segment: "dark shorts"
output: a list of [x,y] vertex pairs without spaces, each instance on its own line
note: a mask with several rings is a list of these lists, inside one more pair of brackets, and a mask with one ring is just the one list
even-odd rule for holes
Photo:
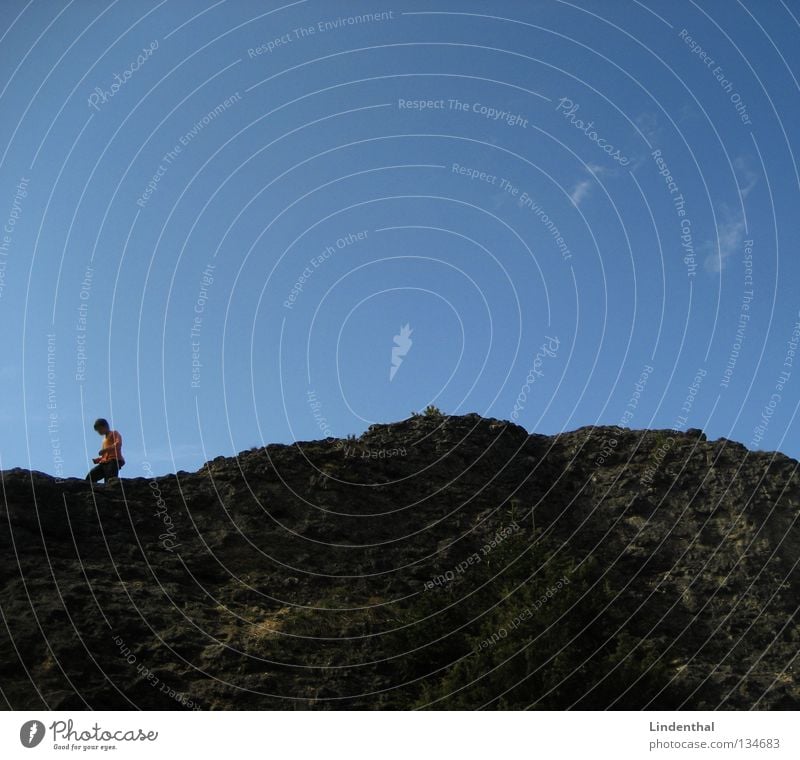
[[121,466],[117,460],[111,460],[106,462],[100,463],[93,467],[87,475],[86,480],[94,483],[104,479],[107,480],[112,477],[117,477]]

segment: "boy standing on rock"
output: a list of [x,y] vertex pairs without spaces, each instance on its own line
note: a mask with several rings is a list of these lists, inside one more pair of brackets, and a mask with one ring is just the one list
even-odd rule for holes
[[103,443],[98,456],[92,460],[95,465],[86,476],[86,480],[95,483],[104,479],[107,485],[112,477],[116,479],[121,468],[125,462],[121,452],[122,438],[119,432],[111,429],[106,419],[101,418],[96,420],[93,427],[96,432],[103,436]]

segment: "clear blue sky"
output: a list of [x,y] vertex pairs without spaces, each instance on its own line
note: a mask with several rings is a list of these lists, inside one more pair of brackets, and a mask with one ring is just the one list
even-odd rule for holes
[[207,459],[265,443],[360,433],[371,423],[399,420],[433,402],[445,411],[516,419],[529,430],[551,434],[589,424],[621,424],[636,428],[699,427],[757,448],[799,455],[800,366],[791,344],[800,306],[798,277],[800,2],[499,2],[406,0],[396,5],[355,2],[128,2],[4,0],[0,45],[0,312],[3,326],[0,464],[82,477],[98,445],[92,419],[107,416],[124,435],[128,476],[197,468]]

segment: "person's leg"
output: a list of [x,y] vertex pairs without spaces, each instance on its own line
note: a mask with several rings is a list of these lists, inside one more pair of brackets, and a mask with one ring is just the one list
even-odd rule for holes
[[86,480],[93,483],[97,483],[105,477],[105,472],[104,463],[100,463],[91,469],[87,475]]
[[111,460],[103,464],[105,468],[105,482],[108,484],[111,478],[118,478],[119,470],[119,466],[117,460]]

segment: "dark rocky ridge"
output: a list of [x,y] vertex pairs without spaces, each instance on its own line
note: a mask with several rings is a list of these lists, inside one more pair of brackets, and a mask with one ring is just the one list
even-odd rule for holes
[[[446,590],[426,590],[432,578],[451,572],[513,521],[523,542],[543,537],[576,565],[593,557],[633,645],[644,639],[656,649],[680,708],[788,709],[800,706],[793,666],[800,642],[797,626],[800,493],[796,461],[776,453],[751,452],[731,441],[708,442],[700,431],[635,431],[613,427],[589,427],[552,437],[530,434],[512,423],[467,416],[421,417],[371,428],[358,439],[276,445],[210,461],[197,472],[157,478],[124,479],[117,485],[93,490],[80,480],[58,481],[44,474],[22,470],[3,471],[0,525],[0,605],[4,622],[0,636],[0,687],[6,708],[287,709],[394,708],[420,704],[424,673],[425,622],[411,626],[417,601],[435,599],[439,608],[467,602],[478,573],[459,572]],[[599,694],[582,707],[621,706]],[[531,552],[520,559],[532,573],[541,562]],[[419,651],[403,636],[413,628]]]

